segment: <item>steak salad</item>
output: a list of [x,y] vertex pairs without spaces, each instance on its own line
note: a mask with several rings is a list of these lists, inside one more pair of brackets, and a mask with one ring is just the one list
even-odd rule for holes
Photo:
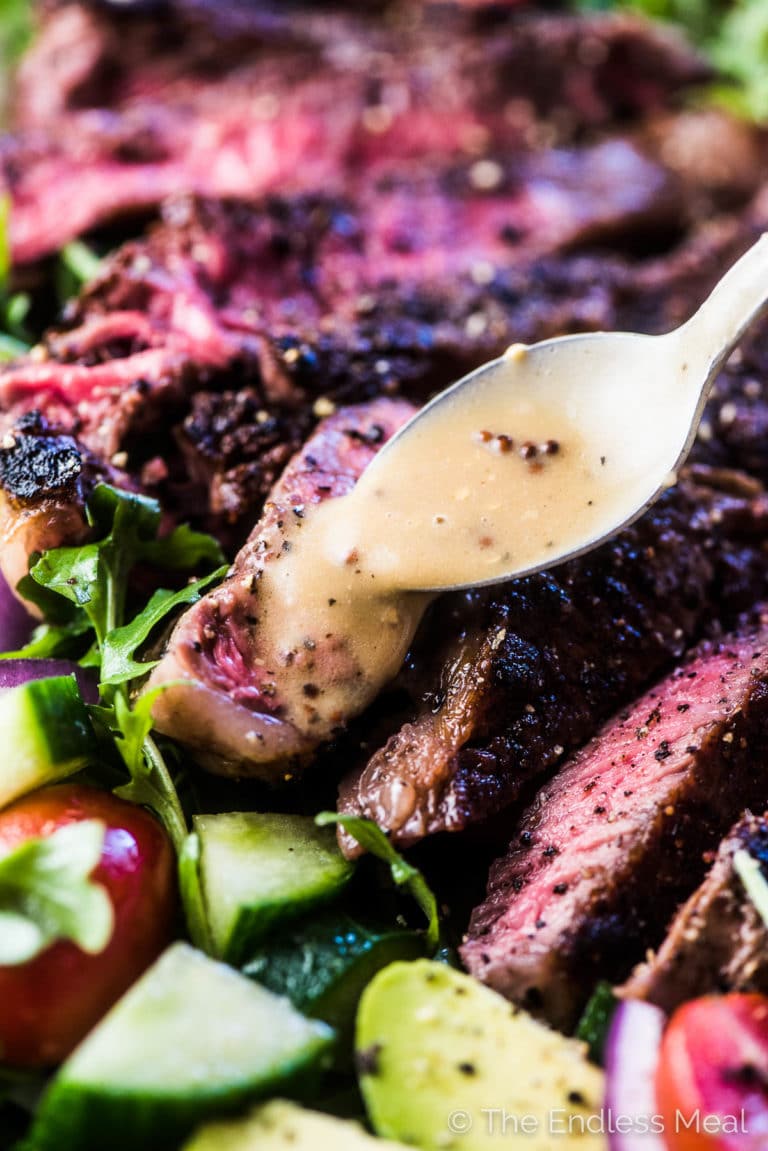
[[[368,3],[249,0],[48,0],[0,7],[0,42],[25,42],[7,85],[7,131],[0,142],[0,720],[6,748],[0,775],[0,1146],[25,1151],[212,1151],[509,1147],[556,1151],[751,1151],[768,1148],[768,330],[758,323],[719,373],[686,464],[650,510],[607,542],[550,570],[467,591],[369,598],[355,617],[343,614],[302,543],[314,518],[347,497],[381,449],[430,397],[511,345],[600,329],[662,334],[689,318],[725,271],[768,227],[768,154],[760,3],[720,6],[679,28],[680,5],[620,4],[596,11],[516,0],[403,0]],[[512,454],[533,474],[564,455],[562,444],[476,429],[489,453]],[[360,576],[362,559],[352,547],[343,564]]]

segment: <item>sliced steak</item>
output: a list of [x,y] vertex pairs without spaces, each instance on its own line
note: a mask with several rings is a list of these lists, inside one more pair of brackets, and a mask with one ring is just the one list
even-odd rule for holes
[[[393,6],[387,19],[342,8],[237,4],[218,5],[183,2],[165,5],[159,12],[139,6],[117,13],[117,6],[68,4],[56,9],[22,70],[17,106],[18,136],[7,138],[0,149],[0,181],[12,197],[11,237],[16,261],[24,263],[54,251],[72,237],[122,215],[152,212],[165,197],[180,194],[254,198],[267,192],[324,189],[365,192],[396,173],[462,163],[484,188],[494,185],[499,160],[572,140],[594,126],[621,123],[647,109],[670,104],[680,90],[708,72],[680,40],[626,14],[585,21],[572,16],[499,17],[492,29],[447,7],[424,12],[420,5]],[[630,198],[643,190],[643,181],[625,180],[623,186]]]
[[98,479],[122,481],[114,471],[107,471],[70,436],[57,433],[38,412],[29,412],[0,441],[0,544],[4,577],[13,588],[27,572],[29,555],[60,544],[63,538],[74,544],[86,538],[89,530],[84,513],[85,502]]
[[[49,333],[33,354],[0,372],[0,426],[7,432],[29,411],[42,410],[50,426],[72,437],[104,464],[124,471],[130,483],[160,498],[169,514],[217,531],[236,547],[243,542],[277,473],[330,406],[397,392],[419,400],[501,350],[513,339],[531,339],[565,330],[612,326],[628,270],[618,261],[526,256],[499,238],[505,223],[520,213],[515,200],[464,188],[408,203],[404,187],[360,207],[347,200],[312,195],[254,205],[177,201],[166,206],[164,222],[144,241],[124,245],[68,312],[66,325]],[[537,238],[546,247],[586,223],[566,162],[551,231]],[[644,162],[620,150],[614,154],[621,164]],[[461,246],[446,241],[457,233],[466,238]]]
[[706,858],[743,808],[763,806],[768,792],[764,769],[768,745],[768,618],[756,629],[702,649],[626,711],[620,713],[545,786],[521,818],[510,851],[492,868],[486,901],[474,912],[461,956],[472,973],[513,1000],[529,1005],[559,1027],[570,1027],[596,978],[619,978],[645,948],[659,940],[672,911],[703,876]]
[[[294,648],[286,640],[287,620],[269,626],[277,608],[266,590],[274,566],[287,562],[286,555],[295,547],[305,514],[317,503],[347,494],[376,452],[415,410],[406,402],[383,399],[338,412],[319,426],[272,491],[263,517],[239,555],[226,581],[185,613],[172,634],[165,655],[150,677],[149,688],[168,684],[153,708],[157,728],[190,748],[205,766],[225,774],[256,775],[282,782],[287,766],[301,760],[374,699],[382,685],[363,674],[354,637],[339,631],[322,635],[308,630]],[[421,597],[414,597],[384,614],[374,624],[378,642],[389,654],[382,662],[384,679],[396,675],[423,612]]]
[[743,484],[742,490],[730,491],[688,482],[667,493],[639,522],[600,549],[550,572],[516,581],[475,598],[474,610],[456,613],[453,599],[446,599],[442,621],[439,604],[434,634],[456,636],[449,645],[421,643],[425,655],[412,666],[417,713],[362,767],[342,781],[339,803],[341,810],[373,818],[398,841],[406,844],[439,831],[457,831],[512,804],[531,780],[541,776],[592,735],[617,706],[628,701],[719,619],[729,621],[766,593],[764,539],[768,502],[758,485],[744,477],[727,475],[714,478],[723,486]]
[[731,991],[768,993],[768,931],[732,864],[736,852],[745,851],[760,864],[764,876],[768,881],[768,817],[747,813],[725,838],[703,883],[678,912],[661,947],[636,969],[620,991],[623,996],[646,999],[670,1013],[682,1003],[697,996]]

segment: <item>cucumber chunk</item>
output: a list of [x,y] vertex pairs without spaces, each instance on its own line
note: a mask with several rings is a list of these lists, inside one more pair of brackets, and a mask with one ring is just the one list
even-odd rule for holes
[[283,929],[264,943],[243,968],[243,973],[257,980],[274,993],[287,996],[296,1007],[305,1014],[324,1020],[340,1034],[340,1047],[351,1044],[355,1016],[361,993],[377,972],[397,960],[412,960],[424,956],[424,938],[418,932],[364,926],[345,915],[330,910],[307,922]]
[[205,1127],[185,1146],[184,1151],[405,1151],[405,1145],[372,1137],[358,1124],[307,1110],[282,1100],[276,1100],[257,1109],[245,1119],[216,1123]]
[[194,832],[199,838],[199,876],[214,954],[237,966],[249,958],[255,945],[274,927],[336,897],[350,880],[354,869],[339,851],[332,828],[317,828],[311,817],[279,814],[230,813],[195,816]]
[[19,686],[0,691],[0,742],[5,749],[3,763],[0,767],[0,807],[5,806],[17,798],[47,784],[61,780],[81,769],[95,753],[95,738],[86,709],[74,676],[60,676],[30,681]]
[[530,1151],[606,1151],[600,1113],[604,1092],[603,1072],[587,1061],[585,1045],[556,1033],[467,975],[438,963],[421,960],[409,964],[396,963],[379,974],[364,993],[358,1016],[356,1042],[361,1089],[375,1132],[424,1148],[463,1151],[493,1151],[505,1144]]
[[183,943],[174,944],[105,1017],[60,1069],[42,1100],[23,1151],[165,1151],[187,1136],[199,1122],[300,1082],[311,1069],[323,1065],[333,1042],[333,1032],[320,1022],[304,1019],[289,1003]]

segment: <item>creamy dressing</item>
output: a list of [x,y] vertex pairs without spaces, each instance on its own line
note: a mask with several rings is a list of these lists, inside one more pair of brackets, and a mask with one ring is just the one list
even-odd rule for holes
[[[269,609],[260,615],[268,648],[285,652],[285,672],[299,674],[296,654],[322,649],[322,695],[307,701],[319,720],[330,724],[369,698],[372,682],[380,684],[395,676],[430,597],[442,588],[495,581],[554,563],[561,555],[586,548],[643,506],[658,487],[657,460],[677,458],[674,421],[661,419],[650,387],[643,387],[649,358],[637,367],[636,388],[621,387],[621,411],[617,413],[616,382],[628,383],[624,340],[617,336],[613,363],[601,346],[599,371],[594,371],[588,343],[575,342],[569,352],[569,376],[552,369],[544,353],[516,346],[472,382],[446,392],[390,442],[372,462],[349,495],[306,508],[303,518],[290,526],[290,546],[264,568],[259,591]],[[669,388],[658,402],[669,416]],[[651,358],[662,342],[648,338]],[[297,659],[304,675],[309,660]]]
[[502,580],[511,570],[526,572],[581,547],[603,534],[607,523],[621,522],[627,502],[640,507],[647,493],[647,475],[642,452],[628,469],[627,446],[620,429],[605,425],[591,389],[587,409],[576,379],[551,378],[528,370],[526,348],[515,347],[497,374],[435,405],[430,415],[400,437],[389,464],[372,465],[349,497],[319,509],[315,528],[320,549],[342,569],[350,564],[382,590],[444,587]]
[[[291,485],[279,493],[261,528],[239,556],[231,579],[213,593],[218,613],[238,613],[235,630],[247,638],[247,652],[221,644],[223,680],[232,659],[238,691],[249,667],[258,673],[243,706],[219,693],[218,754],[225,762],[262,764],[304,754],[365,708],[399,668],[430,598],[441,590],[497,582],[544,568],[596,546],[638,515],[671,482],[692,441],[706,395],[720,365],[750,323],[768,305],[768,235],[727,274],[697,314],[678,330],[660,338],[617,332],[568,337],[528,347],[518,346],[441,394],[388,441],[345,497],[324,498],[332,488],[318,486],[304,507],[279,507]],[[176,640],[182,655],[166,657],[149,682],[196,665],[200,648],[194,628],[185,636],[183,622]],[[177,733],[178,686],[159,698],[171,718],[167,730]],[[203,746],[207,737],[205,708],[200,723],[189,691],[186,722],[197,726]]]

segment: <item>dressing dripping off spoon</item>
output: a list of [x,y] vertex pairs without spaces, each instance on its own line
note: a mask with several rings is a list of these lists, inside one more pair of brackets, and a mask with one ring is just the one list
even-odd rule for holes
[[[693,441],[707,395],[720,366],[768,301],[768,234],[729,271],[699,311],[684,326],[662,337],[620,333],[571,336],[511,350],[446,390],[400,428],[355,481],[354,436],[362,436],[369,448],[386,437],[386,428],[359,414],[339,412],[316,432],[319,460],[306,451],[278,487],[261,523],[236,560],[229,578],[181,617],[148,687],[166,686],[152,709],[158,729],[190,746],[214,770],[271,777],[287,762],[306,762],[314,749],[367,707],[399,670],[430,600],[441,591],[499,582],[554,565],[593,548],[641,514],[674,478]],[[384,779],[377,802],[384,813],[396,810],[408,819],[409,788],[392,789]],[[344,496],[328,497],[321,460],[331,460]]]
[[494,583],[547,568],[590,550],[639,517],[671,483],[693,444],[706,400],[717,373],[746,330],[768,305],[768,232],[725,275],[696,314],[679,328],[661,337],[626,333],[597,333],[556,338],[529,346],[517,345],[441,393],[409,421],[372,461],[349,496],[318,509],[317,539],[327,560],[368,577],[367,592],[439,591]]

